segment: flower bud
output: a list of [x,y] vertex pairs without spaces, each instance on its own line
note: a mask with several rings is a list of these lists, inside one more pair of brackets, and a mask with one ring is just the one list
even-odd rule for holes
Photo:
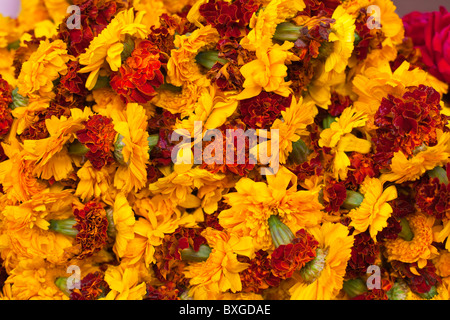
[[314,282],[320,275],[325,265],[325,261],[328,254],[328,249],[317,248],[316,252],[316,256],[313,260],[309,262],[300,270],[300,274],[304,280],[305,282],[310,283]]
[[207,245],[200,245],[199,250],[197,251],[193,250],[191,247],[181,250],[181,256],[182,260],[196,262],[206,261],[208,258],[211,252],[211,248]]
[[286,245],[292,242],[292,241],[295,237],[290,228],[283,223],[279,220],[278,216],[274,215],[271,215],[268,220],[270,232],[271,234],[272,240],[276,248],[277,248],[281,245]]
[[347,190],[347,194],[346,199],[345,199],[343,204],[342,205],[343,208],[350,210],[360,206],[364,199],[364,196],[360,193],[355,191],[349,190]]
[[398,234],[398,236],[407,241],[411,241],[413,239],[414,235],[409,225],[408,221],[404,218],[400,219],[400,224],[402,228],[402,229]]
[[204,67],[208,69],[210,69],[218,62],[222,63],[224,65],[228,62],[227,60],[219,57],[219,52],[217,51],[202,51],[204,52],[199,52],[195,58],[196,62]]
[[295,42],[301,35],[301,31],[299,31],[303,28],[302,26],[298,26],[292,23],[288,22],[283,22],[278,25],[274,34],[273,39],[281,41],[288,41]]
[[49,229],[62,234],[69,236],[74,237],[78,234],[78,230],[73,227],[76,223],[76,222],[75,218],[67,218],[69,219],[57,220],[49,220],[50,224]]
[[343,282],[343,289],[351,299],[362,294],[368,291],[366,284],[361,278],[357,278],[355,279],[351,279]]
[[23,107],[28,105],[29,101],[29,99],[28,98],[23,96],[18,93],[18,87],[16,87],[12,92],[12,98],[13,102],[8,106],[13,110],[19,107]]

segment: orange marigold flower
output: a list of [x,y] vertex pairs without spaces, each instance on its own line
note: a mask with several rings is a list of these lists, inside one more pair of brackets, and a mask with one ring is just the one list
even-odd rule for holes
[[101,272],[97,271],[93,273],[90,273],[83,278],[80,282],[80,289],[74,288],[70,295],[70,300],[96,300],[100,298],[105,297],[110,290],[108,283],[104,280],[104,276]]
[[150,285],[147,286],[147,294],[144,300],[180,300],[179,296],[180,292],[180,290],[176,288],[176,287],[175,283],[171,282],[169,282],[166,284],[155,288],[154,286]]
[[122,98],[126,102],[130,102],[145,103],[151,100],[157,94],[155,90],[164,83],[164,77],[161,71],[164,59],[160,56],[159,51],[153,43],[147,40],[142,40],[133,51],[130,56],[120,68],[118,72],[113,76],[110,82],[111,86]]

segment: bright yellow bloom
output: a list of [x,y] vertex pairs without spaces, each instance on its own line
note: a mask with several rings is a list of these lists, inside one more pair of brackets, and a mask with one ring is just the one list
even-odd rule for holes
[[431,170],[438,166],[442,166],[446,164],[450,161],[450,133],[448,132],[443,133],[438,130],[438,142],[435,146],[429,147],[425,147],[425,150],[421,151],[409,158],[401,151],[395,152],[391,162],[390,171],[382,175],[381,178],[384,181],[392,181],[398,183],[402,183],[406,181],[414,181],[420,178],[427,170]]
[[332,27],[329,37],[329,41],[333,44],[333,49],[331,53],[327,58],[325,62],[325,72],[331,72],[332,70],[337,73],[342,73],[347,66],[348,60],[351,56],[354,46],[355,20],[352,16],[345,12],[344,8],[338,5],[331,18],[336,20]]
[[388,261],[396,260],[407,263],[418,262],[418,267],[423,268],[427,263],[427,259],[431,259],[439,253],[436,248],[432,245],[433,239],[433,233],[432,229],[435,219],[431,216],[427,216],[419,212],[414,213],[416,214],[408,215],[405,218],[408,223],[413,235],[413,239],[409,241],[399,237],[394,240],[386,240],[385,244],[386,254]]
[[15,69],[13,65],[14,58],[15,54],[15,50],[9,50],[6,48],[0,48],[0,55],[3,59],[0,59],[0,74],[10,85],[15,87],[17,83],[17,79],[15,77]]
[[[241,178],[235,186],[236,192],[230,192],[224,196],[225,202],[232,207],[222,211],[218,216],[220,224],[230,232],[235,233],[239,236],[249,236],[253,238],[255,249],[257,250],[261,249],[266,250],[274,248],[271,237],[268,220],[271,215],[277,215],[281,221],[289,227],[294,233],[304,226],[316,226],[322,219],[322,206],[319,202],[317,192],[307,190],[297,191],[297,176],[284,167],[280,167],[276,175],[272,175],[266,176],[267,182],[256,182],[248,178]],[[292,186],[288,188],[289,182],[292,182]]]
[[135,0],[133,3],[133,7],[138,11],[142,11],[146,13],[143,18],[142,23],[148,26],[152,26],[159,27],[160,23],[159,18],[162,14],[167,13],[167,11],[162,0]]
[[383,184],[379,179],[367,177],[366,178],[360,187],[360,192],[364,195],[364,199],[360,206],[350,211],[348,215],[352,220],[349,226],[353,226],[358,232],[364,232],[368,229],[372,238],[376,243],[376,237],[377,233],[387,226],[387,219],[390,217],[393,210],[388,201],[391,201],[397,198],[397,192],[396,188],[393,184],[384,190],[383,189]]
[[285,78],[287,75],[287,68],[286,64],[300,59],[288,50],[294,46],[294,44],[290,42],[286,42],[282,45],[275,44],[269,48],[258,48],[256,52],[257,59],[253,60],[241,67],[240,72],[244,76],[245,80],[243,84],[244,90],[236,97],[240,100],[247,99],[258,95],[263,89],[267,92],[273,92],[285,97],[289,96],[291,92],[289,87],[291,83],[290,81],[286,82]]
[[58,39],[50,43],[49,40],[45,40],[41,41],[37,51],[31,54],[30,58],[25,62],[23,64],[18,80],[19,95],[32,97],[36,96],[45,97],[50,97],[55,94],[52,92],[53,88],[53,81],[57,79],[60,75],[64,75],[67,71],[67,67],[66,63],[69,61],[70,57],[67,53],[66,45],[63,41]]
[[1,49],[6,48],[9,44],[14,42],[19,39],[19,33],[17,29],[17,21],[14,19],[10,17],[5,16],[0,13],[0,47]]
[[105,273],[104,279],[108,284],[111,290],[105,298],[101,298],[101,300],[141,300],[146,293],[146,282],[139,280],[139,267],[121,264],[118,266],[114,266],[110,265]]
[[210,228],[206,228],[202,233],[212,250],[207,260],[203,262],[189,264],[185,271],[185,277],[190,279],[191,288],[189,294],[196,298],[196,292],[199,288],[203,288],[207,291],[218,292],[225,292],[229,290],[234,293],[242,290],[242,286],[239,273],[247,268],[249,264],[240,262],[237,260],[237,254],[246,256],[252,258],[254,254],[254,250],[251,237],[237,237],[236,235]]
[[339,118],[337,118],[335,122],[331,123],[330,127],[322,131],[320,135],[319,146],[324,147],[332,148],[331,152],[335,155],[333,165],[333,171],[335,179],[345,180],[347,176],[348,168],[350,161],[345,152],[355,151],[361,153],[368,153],[371,148],[371,143],[367,140],[358,138],[351,133],[352,129],[364,126],[368,118],[366,114],[357,111],[352,107],[345,109]]
[[348,261],[351,256],[351,249],[353,245],[354,237],[348,235],[348,228],[339,223],[324,222],[320,227],[308,228],[309,231],[319,243],[318,254],[315,260],[309,262],[301,270],[302,279],[290,289],[291,297],[292,300],[331,300],[337,295],[342,287]]
[[66,300],[70,299],[55,285],[55,280],[59,277],[63,277],[67,276],[66,269],[65,267],[58,267],[47,261],[41,257],[37,257],[33,259],[22,260],[15,269],[11,271],[9,276],[5,282],[5,286],[10,286],[10,299],[17,300]]
[[196,102],[198,101],[200,96],[204,93],[209,91],[211,89],[204,87],[199,87],[192,83],[187,83],[182,86],[181,91],[176,92],[169,90],[159,90],[158,93],[151,102],[158,107],[162,108],[169,111],[173,114],[180,113],[180,117],[183,118],[187,117],[192,114],[196,106]]
[[118,71],[121,65],[121,54],[124,47],[122,43],[127,35],[133,36],[140,39],[144,39],[148,33],[148,27],[142,23],[145,12],[141,11],[134,15],[133,8],[119,12],[103,31],[95,38],[91,42],[85,53],[79,55],[79,63],[86,66],[78,72],[85,73],[90,72],[89,76],[86,82],[86,88],[92,91],[97,81],[100,70],[106,59],[112,71]]
[[[135,103],[131,103],[127,105],[126,110],[122,113],[116,113],[112,115],[114,125],[114,129],[122,138],[121,146],[122,150],[115,150],[115,153],[120,152],[123,157],[114,177],[114,185],[117,189],[121,190],[127,194],[133,190],[136,192],[146,185],[147,177],[146,166],[149,160],[148,145],[147,118],[145,110],[143,107]],[[116,149],[118,148],[116,142]]]
[[105,197],[109,189],[112,184],[112,180],[114,167],[103,167],[99,170],[95,169],[89,160],[84,163],[82,167],[78,169],[77,174],[79,181],[76,189],[75,194],[80,197],[82,201],[89,201],[93,199],[93,198],[102,199]]
[[312,100],[307,102],[300,96],[297,101],[296,97],[292,97],[292,101],[290,107],[281,112],[282,119],[276,119],[270,129],[279,129],[279,162],[282,164],[286,163],[288,157],[292,150],[292,144],[300,139],[301,136],[308,136],[309,133],[306,127],[314,122],[314,118],[317,114],[318,110]]
[[68,1],[64,0],[44,0],[45,7],[46,7],[50,16],[56,25],[58,25],[63,22],[63,21],[67,14],[67,9],[70,4]]
[[115,242],[113,247],[113,251],[115,252],[118,257],[122,257],[125,253],[125,251],[130,240],[134,238],[134,232],[133,228],[136,221],[135,218],[134,213],[125,196],[123,193],[119,193],[116,197],[113,209],[113,222],[114,228],[116,232],[115,237]]
[[302,11],[305,7],[304,0],[272,0],[267,3],[268,4],[256,13],[254,13],[250,21],[249,26],[252,30],[242,39],[240,43],[245,49],[253,51],[263,50],[264,51],[268,49],[272,44],[272,38],[275,32],[277,25],[295,16],[297,12]]
[[189,35],[176,35],[174,42],[176,48],[171,50],[170,58],[167,64],[167,82],[168,82],[176,86],[181,86],[186,83],[193,83],[198,86],[209,86],[210,82],[201,71],[200,67],[196,62],[195,58],[200,51],[213,49],[219,39],[219,35],[216,29],[209,25],[206,26],[195,30]]

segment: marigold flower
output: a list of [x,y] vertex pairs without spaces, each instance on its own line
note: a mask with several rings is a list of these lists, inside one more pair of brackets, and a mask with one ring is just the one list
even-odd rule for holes
[[110,290],[108,283],[104,280],[104,276],[101,272],[97,271],[96,272],[87,274],[80,282],[80,288],[74,288],[70,294],[70,300],[97,300],[102,298],[106,296]]
[[405,217],[414,236],[410,242],[400,237],[394,240],[387,240],[384,245],[386,250],[386,254],[388,261],[396,260],[407,263],[417,262],[420,269],[427,263],[427,259],[431,258],[437,253],[437,249],[432,245],[433,237],[432,226],[434,222],[434,218],[425,216],[423,213],[418,212],[416,213]]
[[142,300],[146,293],[146,283],[140,280],[139,273],[139,266],[124,265],[123,263],[118,266],[109,266],[105,273],[104,280],[111,290],[108,293],[102,300]]

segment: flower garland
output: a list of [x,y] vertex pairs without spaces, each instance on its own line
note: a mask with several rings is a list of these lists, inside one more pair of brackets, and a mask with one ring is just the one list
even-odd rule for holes
[[447,93],[450,80],[450,13],[443,8],[433,13],[414,12],[401,19],[392,0],[180,0],[76,0],[22,1],[22,10],[17,18],[0,17],[0,299],[54,299],[73,300],[124,299],[172,300],[187,299],[362,299],[369,300],[450,299],[450,284],[450,100]]

